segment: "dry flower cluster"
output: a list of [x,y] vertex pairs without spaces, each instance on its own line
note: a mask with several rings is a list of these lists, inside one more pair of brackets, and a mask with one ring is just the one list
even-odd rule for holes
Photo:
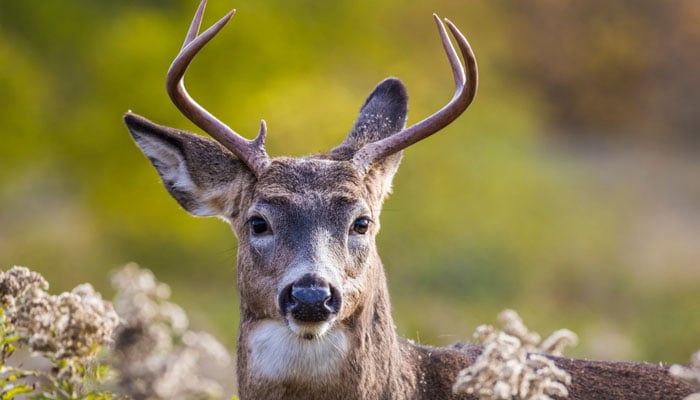
[[[0,275],[0,399],[11,399],[26,395],[42,398],[99,399],[166,399],[223,398],[223,387],[205,374],[212,371],[221,371],[232,362],[227,351],[213,336],[203,332],[193,332],[188,329],[188,318],[180,307],[168,301],[170,290],[167,285],[157,282],[152,273],[131,264],[113,275],[113,285],[117,291],[114,308],[87,284],[78,285],[73,291],[54,296],[47,293],[49,284],[41,275],[23,267],[14,267]],[[47,361],[46,366],[28,369],[12,357],[16,349],[26,349],[35,359]],[[111,350],[108,354],[97,355],[100,349]],[[116,381],[107,391],[108,379]]]
[[3,347],[2,352],[3,374],[16,374],[17,370],[5,366],[5,359],[11,355],[16,345],[26,345],[31,353],[47,358],[52,363],[53,375],[61,383],[60,387],[62,391],[73,394],[82,386],[87,368],[95,361],[96,354],[100,347],[110,344],[112,333],[119,321],[118,317],[111,304],[103,299],[89,284],[79,285],[70,292],[66,292],[56,296],[48,293],[49,284],[41,275],[26,268],[16,266],[7,271],[0,273],[0,305],[3,311],[2,318]]
[[158,282],[150,271],[141,269],[134,264],[130,264],[113,275],[112,284],[118,292],[114,300],[115,308],[123,320],[115,334],[112,365],[117,374],[120,391],[135,399],[222,398],[224,389],[213,379],[205,374],[209,371],[222,369],[232,362],[224,346],[208,333],[188,331],[188,319],[184,311],[177,305],[168,301],[170,290],[168,286]]
[[542,354],[560,355],[564,347],[576,344],[578,339],[574,333],[565,329],[557,331],[541,343],[538,333],[528,331],[522,320],[515,311],[505,310],[499,314],[499,320],[504,328],[500,331],[491,326],[482,325],[475,331],[475,337],[485,348],[474,364],[460,372],[453,388],[454,393],[466,393],[475,395],[478,399],[532,399],[543,400],[550,399],[554,396],[564,398],[568,396],[567,386],[571,383],[571,375],[556,366],[554,362]]
[[670,367],[669,372],[673,376],[689,383],[689,385],[698,392],[688,396],[683,400],[700,400],[700,351],[698,351],[691,356],[691,361],[689,366],[674,365]]

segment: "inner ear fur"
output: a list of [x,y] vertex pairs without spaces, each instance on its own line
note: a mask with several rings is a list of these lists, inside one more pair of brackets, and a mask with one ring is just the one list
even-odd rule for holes
[[236,213],[235,204],[237,183],[254,179],[253,175],[243,163],[217,142],[202,136],[159,125],[135,114],[129,113],[125,115],[124,120],[135,142],[156,169],[165,187],[174,199],[188,212],[197,216],[219,216],[228,218]]

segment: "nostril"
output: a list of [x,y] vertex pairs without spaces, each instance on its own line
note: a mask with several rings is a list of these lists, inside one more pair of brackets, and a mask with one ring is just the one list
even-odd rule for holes
[[335,287],[331,286],[331,296],[328,300],[327,306],[331,308],[334,314],[338,314],[340,311],[340,306],[342,303],[342,298],[339,291]]
[[297,301],[292,295],[292,285],[289,285],[283,289],[280,293],[278,299],[278,305],[281,312],[284,316],[285,315],[292,310],[291,309],[297,305]]
[[324,302],[324,306],[329,309],[330,313],[336,314],[340,311],[341,299],[340,294],[336,288],[332,286],[329,286],[330,294],[328,298]]

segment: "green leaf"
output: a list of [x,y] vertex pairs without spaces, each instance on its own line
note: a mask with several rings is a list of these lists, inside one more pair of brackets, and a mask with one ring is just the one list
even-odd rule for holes
[[31,393],[34,389],[33,385],[21,384],[16,385],[11,385],[3,386],[3,391],[0,395],[0,399],[4,400],[8,399],[12,399],[16,396],[22,394]]
[[0,346],[4,345],[8,345],[13,342],[15,342],[21,338],[18,336],[8,336],[3,338],[0,341]]

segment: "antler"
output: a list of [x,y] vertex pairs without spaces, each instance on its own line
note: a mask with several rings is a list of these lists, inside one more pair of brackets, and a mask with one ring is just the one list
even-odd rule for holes
[[200,35],[199,31],[207,0],[202,0],[196,12],[180,52],[173,61],[169,69],[166,80],[166,89],[172,101],[187,118],[210,135],[245,163],[256,176],[260,176],[262,172],[269,164],[269,157],[265,150],[266,124],[262,119],[260,130],[255,140],[249,140],[242,137],[215,117],[189,96],[184,85],[184,75],[190,63],[197,54],[226,24],[234,14],[235,10],[231,11]]
[[353,158],[353,163],[361,173],[365,173],[370,166],[376,161],[399,151],[435,133],[449,124],[465,111],[475,97],[477,88],[478,78],[477,66],[474,54],[468,42],[464,36],[448,18],[444,20],[457,42],[466,66],[466,71],[461,63],[449,38],[443,23],[437,15],[432,14],[437,24],[442,43],[452,68],[456,88],[454,96],[450,102],[434,114],[418,123],[382,140],[367,144],[356,153]]

